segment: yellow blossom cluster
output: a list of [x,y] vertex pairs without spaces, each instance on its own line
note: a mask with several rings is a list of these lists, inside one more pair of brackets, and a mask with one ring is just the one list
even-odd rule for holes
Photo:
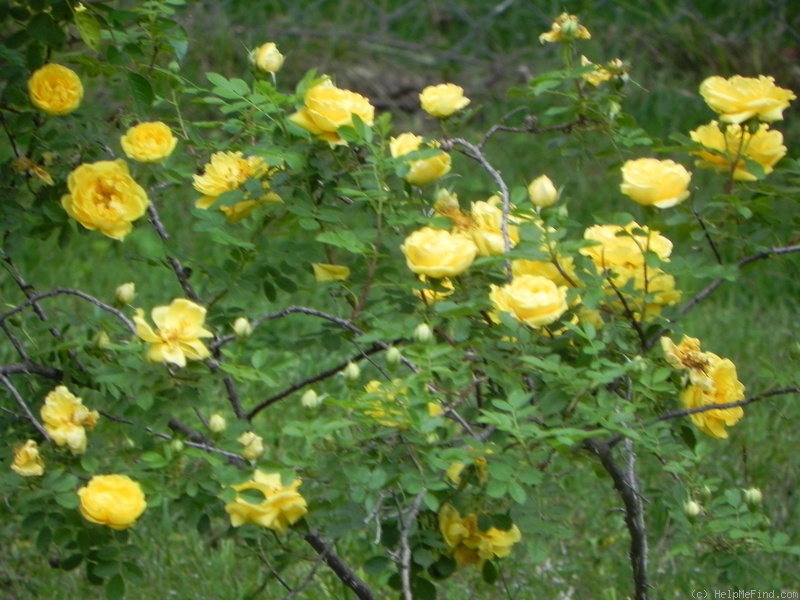
[[66,386],[61,385],[57,387],[46,396],[45,403],[41,409],[41,416],[44,423],[44,427],[51,439],[59,446],[66,446],[75,454],[81,454],[86,451],[87,443],[86,430],[94,429],[100,414],[95,410],[90,410],[82,403],[82,399],[71,393]]
[[492,527],[484,531],[479,528],[477,515],[473,513],[465,517],[461,516],[456,508],[449,504],[444,504],[439,511],[439,529],[458,566],[482,565],[484,561],[508,556],[511,552],[513,545],[521,540],[521,532],[516,525],[505,531]]
[[652,231],[634,221],[625,226],[613,225],[599,225],[588,228],[583,235],[585,239],[595,244],[581,249],[581,253],[590,257],[599,273],[606,273],[609,278],[607,295],[615,299],[627,285],[631,285],[634,291],[641,293],[638,298],[626,294],[629,309],[641,317],[645,312],[652,315],[660,312],[661,307],[677,303],[680,299],[680,292],[676,290],[674,277],[657,267],[648,265],[646,258],[648,252],[653,253],[661,262],[667,262],[674,246],[671,241],[656,231]]
[[254,156],[244,157],[242,152],[223,151],[212,154],[209,162],[204,167],[202,174],[194,176],[194,188],[203,196],[196,201],[195,206],[201,209],[207,209],[217,202],[220,196],[227,192],[241,189],[248,179],[260,179],[264,194],[257,198],[250,198],[245,192],[245,199],[232,205],[219,208],[231,223],[249,216],[259,205],[270,202],[282,202],[280,196],[270,190],[268,178],[273,173],[261,157]]
[[249,523],[270,529],[280,534],[284,534],[289,527],[301,519],[308,513],[306,499],[297,491],[302,482],[299,478],[294,479],[288,486],[283,486],[279,473],[265,473],[257,469],[251,480],[231,487],[237,492],[255,491],[263,495],[263,500],[259,502],[252,502],[241,495],[237,493],[235,500],[226,504],[225,509],[229,515],[233,526],[237,527]]
[[[674,368],[688,373],[688,384],[679,397],[684,409],[695,409],[710,405],[720,405],[733,403],[744,399],[744,386],[738,379],[734,363],[728,359],[724,359],[713,353],[701,351],[699,339],[684,336],[680,343],[676,344],[668,337],[661,338],[661,345],[667,362]],[[725,427],[735,425],[743,416],[743,409],[739,406],[726,409],[713,409],[688,415],[696,427],[708,435],[716,439],[727,438],[728,434]]]

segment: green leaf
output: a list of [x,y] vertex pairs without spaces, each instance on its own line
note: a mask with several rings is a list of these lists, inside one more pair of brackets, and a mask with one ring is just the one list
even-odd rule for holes
[[344,249],[355,254],[364,254],[366,251],[366,245],[358,238],[354,232],[347,230],[337,230],[324,232],[316,236],[316,241]]
[[363,568],[366,573],[370,575],[376,575],[390,567],[392,564],[391,560],[384,556],[373,556],[364,563]]
[[496,566],[493,561],[488,560],[484,563],[481,574],[483,579],[486,583],[493,584],[497,580],[498,576],[498,570]]
[[86,12],[76,12],[74,16],[76,25],[81,38],[88,47],[95,51],[99,51],[101,39],[101,27],[99,22],[90,14]]
[[147,79],[137,73],[129,72],[127,76],[129,85],[135,102],[139,111],[143,113],[147,113],[155,98],[154,92],[151,85]]
[[123,598],[125,594],[125,582],[120,574],[116,574],[107,582],[105,589],[106,600],[119,600]]

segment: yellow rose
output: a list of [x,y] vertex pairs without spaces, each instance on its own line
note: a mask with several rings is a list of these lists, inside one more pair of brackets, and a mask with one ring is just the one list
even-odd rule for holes
[[585,247],[580,250],[581,253],[591,258],[598,270],[602,272],[607,269],[614,270],[620,268],[634,269],[644,267],[645,253],[649,251],[654,253],[663,261],[667,261],[673,247],[672,242],[657,231],[651,231],[646,227],[638,225],[635,221],[625,226],[611,225],[598,225],[588,228],[584,234],[584,238],[597,243],[596,245]]
[[558,192],[553,183],[547,175],[542,175],[530,182],[528,189],[528,193],[531,203],[535,206],[541,208],[548,207],[554,204],[558,198]]
[[282,485],[280,475],[276,473],[265,473],[256,469],[252,480],[232,487],[238,492],[253,490],[262,494],[264,498],[260,503],[254,503],[237,494],[236,499],[225,506],[225,510],[230,516],[232,526],[238,527],[246,523],[253,524],[273,530],[280,534],[284,534],[290,526],[296,523],[308,513],[307,503],[297,490],[302,482],[298,477],[288,486]]
[[[684,408],[689,409],[715,404],[726,404],[736,402],[744,399],[744,385],[738,381],[735,364],[728,359],[723,359],[712,353],[705,353],[709,360],[709,364],[706,369],[706,374],[711,383],[710,388],[690,383],[680,396],[680,401]],[[715,409],[690,415],[692,422],[703,432],[716,439],[727,438],[728,434],[724,427],[735,425],[743,416],[743,409],[739,407],[725,409]]]
[[[570,286],[577,281],[574,264],[572,257],[559,257],[559,264],[564,274],[559,269],[553,261],[531,260],[520,259],[512,261],[512,274],[515,278],[524,275],[532,275],[544,277],[552,281],[558,286]],[[564,273],[570,278],[571,282],[566,279]]]
[[203,168],[203,174],[193,176],[194,188],[205,196],[195,203],[198,208],[207,208],[216,201],[217,197],[228,191],[236,190],[250,178],[259,178],[267,174],[268,166],[261,157],[254,156],[244,157],[242,152],[234,152],[226,151],[212,154],[209,162]]
[[247,460],[254,461],[259,459],[263,455],[265,450],[262,437],[250,431],[244,433],[237,438],[237,441],[243,445],[242,456]]
[[727,124],[722,132],[716,120],[709,124],[699,127],[690,133],[691,139],[708,149],[691,152],[700,158],[695,164],[702,168],[712,168],[725,173],[730,173],[733,161],[737,162],[732,177],[738,181],[755,181],[758,177],[748,171],[745,158],[758,163],[767,175],[771,173],[775,164],[787,154],[787,148],[783,144],[783,135],[778,131],[770,131],[768,124],[762,124],[754,134],[736,124]]
[[173,151],[177,143],[171,129],[162,122],[144,122],[128,129],[125,135],[121,136],[121,145],[123,150],[128,158],[142,163],[157,163],[166,159]]
[[[449,173],[451,166],[451,158],[449,154],[442,152],[435,156],[425,159],[407,161],[409,169],[404,179],[413,185],[422,186]],[[420,148],[423,138],[412,133],[405,133],[390,140],[390,150],[392,157],[396,158],[415,151]]]
[[69,68],[56,64],[51,63],[45,65],[33,73],[28,82],[29,97],[34,106],[51,116],[58,116],[70,113],[78,108],[83,98],[83,86],[77,74]]
[[[478,248],[478,255],[483,256],[498,255],[505,252],[505,243],[502,233],[502,209],[499,205],[501,201],[499,197],[493,195],[489,200],[472,202],[470,214],[472,225],[468,231]],[[509,223],[508,231],[510,246],[514,247],[519,241],[518,227]],[[510,217],[510,221],[514,219]]]
[[564,12],[555,19],[551,26],[551,30],[540,35],[539,38],[540,43],[550,42],[569,41],[576,39],[590,39],[591,35],[585,26],[579,24],[579,20],[577,16]]
[[64,386],[58,386],[46,396],[44,405],[41,409],[41,416],[44,423],[44,427],[51,439],[59,446],[67,445],[73,454],[80,454],[85,452],[87,444],[86,429],[94,429],[100,414],[95,410],[91,411],[83,405],[81,398],[75,396]]
[[620,187],[621,192],[640,204],[646,206],[654,206],[658,208],[668,208],[674,206],[683,201],[690,195],[688,188],[692,175],[681,165],[671,160],[658,160],[651,157],[627,161],[622,168],[623,181]]
[[533,327],[539,327],[550,324],[557,320],[568,308],[566,298],[567,288],[563,286],[559,287],[552,281],[544,277],[531,275],[524,275],[514,278],[510,283],[502,287],[491,285],[490,298],[497,311],[508,313],[516,319]]
[[762,121],[783,120],[782,113],[796,97],[791,90],[781,88],[775,85],[773,77],[760,76],[756,79],[736,75],[728,79],[718,76],[712,76],[703,81],[700,86],[700,93],[711,109],[720,114],[720,121],[731,123],[741,123],[755,117]]
[[[244,157],[242,152],[231,152],[227,151],[212,154],[210,162],[205,165],[202,175],[193,175],[195,189],[204,195],[195,202],[196,208],[207,209],[217,201],[219,196],[229,191],[237,190],[249,179],[254,178],[259,179],[273,174],[262,158],[255,156]],[[262,188],[264,195],[256,199],[248,198],[249,193],[245,191],[245,200],[229,206],[224,206],[219,209],[226,215],[229,222],[236,222],[248,216],[261,204],[269,202],[282,202],[280,196],[270,191],[269,181],[262,181]]]
[[323,263],[312,263],[315,280],[318,282],[343,281],[348,279],[350,275],[350,270],[348,267],[339,265]]
[[200,360],[210,357],[210,352],[199,338],[213,337],[213,333],[204,328],[206,309],[186,299],[174,299],[169,306],[160,306],[152,309],[152,320],[158,328],[155,332],[144,319],[143,309],[137,309],[134,320],[138,337],[150,344],[148,359],[153,362],[168,362],[181,367],[185,366],[187,360]]
[[660,341],[663,352],[668,363],[677,370],[687,370],[690,383],[707,391],[713,390],[713,382],[709,374],[715,355],[700,350],[700,340],[685,335],[677,346],[669,337],[662,337]]
[[284,61],[284,57],[278,49],[275,43],[266,43],[250,52],[250,61],[255,67],[261,71],[269,73],[277,73],[281,68]]
[[445,83],[426,87],[419,95],[421,106],[424,111],[433,117],[442,118],[448,117],[464,108],[470,103],[470,99],[464,96],[464,91],[462,87],[451,83]]
[[41,476],[44,472],[44,461],[39,452],[37,443],[33,440],[28,439],[24,444],[19,446],[14,449],[14,459],[11,466],[12,470],[24,477]]
[[[652,316],[660,314],[662,307],[676,304],[680,301],[681,295],[680,291],[675,289],[675,281],[673,276],[665,273],[659,268],[650,266],[646,267],[642,266],[630,269],[623,267],[615,267],[612,271],[612,278],[614,286],[625,295],[628,307],[639,320],[645,314]],[[612,304],[623,310],[623,308],[615,290],[610,289],[606,292],[612,299]],[[641,293],[638,297],[633,297],[628,293],[621,291],[631,281],[634,290]]]
[[124,160],[119,159],[114,161],[102,161],[81,165],[71,172],[67,181],[69,193],[62,197],[61,202],[68,215],[90,230],[97,230],[109,237],[122,241],[132,229],[132,222],[143,216],[150,202],[145,190],[134,181]]
[[475,259],[478,249],[472,240],[462,235],[453,234],[448,231],[426,227],[413,233],[407,237],[401,249],[406,257],[408,267],[412,272],[434,278],[454,277],[466,271]]
[[309,89],[305,95],[303,108],[289,117],[290,121],[326,141],[332,146],[346,144],[345,140],[341,138],[337,132],[340,127],[353,125],[353,115],[357,115],[366,125],[371,126],[374,120],[374,108],[366,97],[348,90],[341,89],[334,86],[329,79]]
[[145,496],[139,484],[126,475],[94,475],[86,486],[81,488],[77,491],[80,501],[80,513],[91,522],[107,526],[117,530],[125,529],[133,525],[147,507]]

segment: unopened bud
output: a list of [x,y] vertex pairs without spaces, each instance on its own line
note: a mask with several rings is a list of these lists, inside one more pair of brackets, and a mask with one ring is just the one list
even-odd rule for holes
[[558,191],[547,175],[541,175],[530,183],[528,187],[528,193],[530,201],[534,206],[542,208],[551,206],[558,200]]
[[97,349],[105,350],[109,348],[111,344],[111,340],[106,332],[101,330],[94,335],[92,339],[92,342]]
[[305,392],[301,398],[301,403],[303,407],[311,409],[317,408],[322,403],[322,397],[317,394],[313,389],[310,389]]
[[396,366],[401,362],[402,356],[398,348],[392,346],[387,350],[386,355],[386,361],[388,365],[392,367]]
[[752,508],[759,506],[763,502],[763,497],[762,493],[760,489],[755,487],[743,490],[744,494],[744,499],[747,505]]
[[246,459],[252,461],[258,460],[263,455],[264,451],[263,439],[252,431],[248,431],[243,434],[236,440],[244,446],[241,455]]
[[182,452],[184,448],[184,444],[182,440],[175,438],[170,443],[171,448],[175,452]]
[[115,294],[118,301],[122,304],[129,304],[135,299],[136,295],[135,284],[130,282],[119,285],[116,289]]
[[684,512],[689,519],[692,520],[698,516],[701,512],[701,506],[696,502],[692,500],[688,500],[683,506]]
[[233,327],[234,331],[237,336],[242,338],[251,335],[253,328],[251,324],[245,317],[240,317],[235,320]]
[[426,344],[433,340],[433,332],[430,326],[425,323],[420,323],[416,328],[414,332],[414,337],[417,342],[422,344]]
[[273,73],[277,73],[281,68],[284,61],[284,57],[277,48],[276,44],[271,42],[264,44],[250,52],[250,61],[256,68],[264,72]]
[[219,433],[225,430],[227,426],[226,420],[221,414],[215,413],[209,418],[208,422],[208,426],[210,430],[214,433]]
[[343,373],[346,379],[350,381],[356,381],[360,378],[361,372],[360,368],[357,363],[350,361],[343,370]]

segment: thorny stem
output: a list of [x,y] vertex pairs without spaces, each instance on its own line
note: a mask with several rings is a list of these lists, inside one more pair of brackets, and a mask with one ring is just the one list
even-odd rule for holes
[[627,470],[623,470],[612,455],[612,447],[607,443],[600,442],[594,439],[587,439],[584,446],[599,458],[602,465],[611,477],[615,488],[623,501],[625,512],[625,519],[631,540],[629,555],[633,572],[633,576],[636,600],[647,600],[650,586],[648,582],[647,570],[648,550],[642,501],[638,489],[638,481],[633,467],[635,460],[632,456],[632,447],[628,459]]
[[[483,154],[480,148],[461,138],[454,138],[444,140],[441,145],[442,149],[446,151],[450,150],[454,146],[459,146],[465,149],[462,153],[466,156],[478,162],[494,180],[499,187],[502,203],[502,216],[501,231],[504,243],[504,252],[507,253],[511,251],[511,242],[509,234],[509,226],[510,198],[508,188],[500,172],[491,165]],[[512,273],[510,260],[506,260],[506,273],[508,282],[512,279]]]
[[351,589],[360,600],[375,600],[374,596],[365,582],[359,578],[356,574],[332,549],[333,544],[324,539],[316,530],[312,530],[303,536],[306,541],[320,556],[325,563],[346,586]]

